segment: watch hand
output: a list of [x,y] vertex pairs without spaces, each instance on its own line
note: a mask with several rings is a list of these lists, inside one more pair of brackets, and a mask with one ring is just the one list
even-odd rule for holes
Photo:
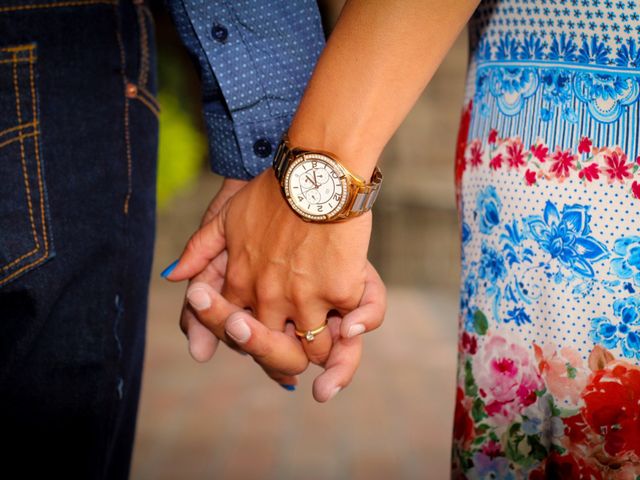
[[[312,183],[314,187],[314,188],[318,188],[319,186],[318,184],[307,175],[306,174],[306,179],[308,179],[310,183]],[[314,173],[314,178],[315,176],[315,171]]]

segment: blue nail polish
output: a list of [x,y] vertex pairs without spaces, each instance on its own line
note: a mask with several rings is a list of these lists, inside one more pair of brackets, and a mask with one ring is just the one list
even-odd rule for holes
[[296,390],[296,386],[295,385],[281,384],[280,384],[282,388],[283,388],[288,391],[294,391]]
[[180,259],[176,260],[172,263],[166,268],[162,271],[161,276],[163,278],[167,278],[173,271],[179,262],[179,260]]

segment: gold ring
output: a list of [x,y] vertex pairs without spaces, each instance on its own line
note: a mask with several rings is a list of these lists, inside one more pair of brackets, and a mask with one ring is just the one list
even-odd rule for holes
[[308,342],[312,342],[315,338],[315,336],[321,332],[328,326],[328,322],[326,321],[320,326],[314,329],[305,331],[295,330],[295,334],[299,337],[305,338]]

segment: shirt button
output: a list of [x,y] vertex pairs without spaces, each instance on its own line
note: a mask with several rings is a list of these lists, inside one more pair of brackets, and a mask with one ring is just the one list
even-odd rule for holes
[[260,157],[265,158],[269,156],[272,152],[272,148],[271,144],[268,139],[264,138],[260,138],[254,143],[253,148],[255,154]]
[[226,27],[220,24],[214,24],[211,31],[213,39],[221,43],[225,43],[228,37],[228,31]]

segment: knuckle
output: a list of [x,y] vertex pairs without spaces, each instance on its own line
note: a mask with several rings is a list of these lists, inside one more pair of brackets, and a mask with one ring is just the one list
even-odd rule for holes
[[267,279],[267,280],[258,281],[256,284],[256,298],[260,304],[265,304],[272,305],[278,303],[282,299],[282,295],[279,288],[277,287],[276,283],[271,281]]

